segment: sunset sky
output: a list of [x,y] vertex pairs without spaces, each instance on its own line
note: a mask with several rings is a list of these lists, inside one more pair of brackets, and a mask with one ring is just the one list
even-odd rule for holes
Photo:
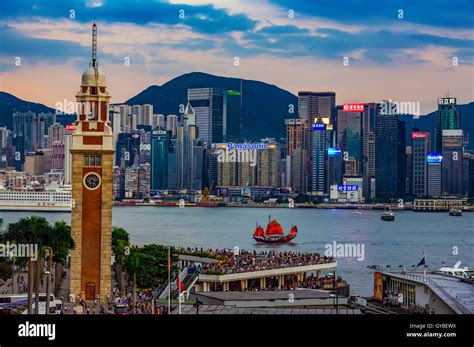
[[[160,85],[181,74],[196,71],[231,77],[240,77],[274,84],[295,94],[300,90],[333,91],[337,92],[337,103],[380,101],[387,98],[396,101],[420,101],[422,114],[436,109],[436,98],[448,94],[458,98],[458,104],[474,101],[474,5],[472,1],[359,0],[310,0],[158,1],[107,0],[69,1],[30,1],[2,0],[0,4],[0,89],[25,100],[43,103],[52,107],[64,98],[72,102],[79,87],[81,74],[88,66],[90,60],[91,28],[94,18],[98,26],[99,65],[106,75],[113,103],[123,102],[152,84]],[[21,58],[21,66],[15,66],[16,57]],[[344,57],[348,57],[349,65],[343,66]],[[238,56],[239,66],[233,65]],[[454,56],[459,63],[453,66]]]

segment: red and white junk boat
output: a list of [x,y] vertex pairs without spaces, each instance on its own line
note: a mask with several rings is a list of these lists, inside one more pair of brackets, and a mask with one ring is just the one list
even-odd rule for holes
[[281,226],[275,219],[271,220],[269,215],[269,222],[265,231],[263,227],[257,224],[256,230],[253,235],[253,237],[257,242],[262,243],[287,243],[296,237],[297,233],[297,226],[292,227],[289,234],[285,235]]

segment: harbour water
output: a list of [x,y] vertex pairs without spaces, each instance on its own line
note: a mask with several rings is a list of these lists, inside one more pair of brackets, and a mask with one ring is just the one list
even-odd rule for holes
[[[408,270],[419,262],[426,250],[429,269],[437,269],[444,264],[451,266],[461,259],[463,266],[474,266],[474,213],[464,213],[462,217],[451,217],[446,213],[419,213],[408,211],[396,212],[396,220],[392,222],[385,222],[380,219],[380,211],[369,211],[341,210],[258,208],[140,207],[113,207],[113,225],[123,227],[129,232],[132,243],[140,245],[151,243],[188,247],[211,248],[232,248],[266,250],[291,250],[297,252],[317,252],[324,255],[326,245],[336,243],[350,243],[364,246],[364,260],[359,260],[355,257],[337,258],[338,266],[336,275],[341,276],[351,284],[351,291],[366,296],[371,295],[373,290],[373,271],[366,266],[378,265],[388,269],[399,270],[400,264]],[[298,235],[292,244],[278,246],[256,245],[252,237],[257,221],[265,228],[269,215],[278,220],[287,234],[292,225],[297,225],[299,230]],[[2,212],[0,216],[6,224],[33,214],[43,216],[51,222],[63,220],[70,224],[70,213],[24,212]]]

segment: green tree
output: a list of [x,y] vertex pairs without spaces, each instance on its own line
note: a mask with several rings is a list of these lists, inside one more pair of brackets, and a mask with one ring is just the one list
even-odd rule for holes
[[116,276],[118,281],[118,285],[121,291],[123,291],[123,268],[125,263],[126,257],[126,252],[130,247],[129,235],[127,231],[120,227],[113,227],[112,232],[112,250],[115,256],[115,268]]
[[[71,227],[63,221],[58,221],[53,224],[44,236],[44,246],[52,250],[52,259],[55,263],[55,270],[56,285],[55,292],[59,287],[62,271],[62,267],[65,263],[70,250],[74,248],[75,244],[71,234]],[[51,278],[47,276],[47,293],[51,292],[50,288]],[[47,295],[46,307],[49,307],[49,295]]]

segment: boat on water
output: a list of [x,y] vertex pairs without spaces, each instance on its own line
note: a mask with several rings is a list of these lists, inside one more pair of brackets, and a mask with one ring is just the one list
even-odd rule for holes
[[287,243],[296,237],[298,231],[297,226],[292,226],[291,230],[290,230],[289,234],[285,235],[281,226],[274,218],[272,221],[269,215],[269,221],[267,226],[264,231],[263,227],[257,224],[256,230],[254,232],[253,237],[257,242],[262,243],[273,243],[271,244]]
[[462,216],[462,210],[460,209],[454,209],[454,208],[449,210],[449,215],[452,216]]
[[395,220],[395,216],[393,212],[392,212],[390,208],[388,209],[387,209],[382,213],[381,218],[384,221],[393,221]]
[[47,211],[70,212],[73,205],[71,187],[69,186],[63,186],[54,181],[48,185],[43,185],[35,182],[28,186],[14,186],[8,187],[0,186],[0,211],[6,210],[13,211]]
[[438,271],[438,272],[443,274],[457,277],[462,278],[470,279],[474,278],[474,270],[470,269],[467,267],[460,268],[461,262],[462,261],[458,261],[453,267],[441,267]]

